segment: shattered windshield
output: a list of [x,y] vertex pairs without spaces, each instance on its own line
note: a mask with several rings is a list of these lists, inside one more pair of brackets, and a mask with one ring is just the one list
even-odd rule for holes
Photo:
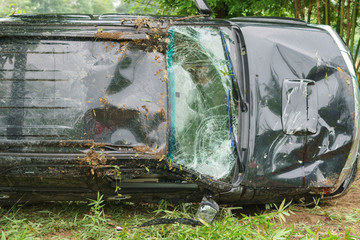
[[208,27],[179,26],[170,28],[169,33],[170,42],[167,54],[168,71],[170,78],[170,98],[171,110],[170,117],[171,121],[170,128],[170,155],[171,161],[216,179],[222,179],[230,177],[236,161],[235,149],[237,136],[238,108],[232,81],[233,75],[228,50],[232,43],[230,31],[226,28]]

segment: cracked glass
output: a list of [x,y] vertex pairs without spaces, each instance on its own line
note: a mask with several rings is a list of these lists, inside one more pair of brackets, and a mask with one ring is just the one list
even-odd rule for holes
[[179,26],[170,28],[169,34],[170,41],[167,54],[168,71],[170,78],[170,102],[171,108],[170,115],[170,159],[178,164],[202,174],[208,175],[215,179],[225,179],[229,180],[236,161],[235,151],[237,138],[238,110],[238,104],[234,88],[235,80],[229,54],[230,47],[234,44],[231,38],[231,29],[203,26]]

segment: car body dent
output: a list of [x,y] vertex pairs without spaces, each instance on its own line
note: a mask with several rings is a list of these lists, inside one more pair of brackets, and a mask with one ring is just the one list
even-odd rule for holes
[[[249,148],[247,167],[242,185],[257,188],[297,187],[310,188],[331,188],[333,193],[343,181],[338,179],[341,173],[341,169],[352,169],[358,146],[358,88],[352,65],[349,65],[349,58],[346,51],[343,59],[341,52],[345,46],[339,48],[329,33],[318,28],[300,26],[272,25],[264,26],[258,23],[250,23],[246,24],[240,22],[239,25],[245,39],[249,62],[251,97],[250,108],[252,118],[250,130],[254,139]],[[284,134],[282,127],[281,98],[278,93],[282,90],[282,80],[287,79],[303,79],[313,79],[318,89],[319,113],[319,122],[316,134]],[[335,118],[331,115],[327,116],[330,109],[342,109]],[[330,54],[325,48],[327,47],[333,49]],[[325,38],[330,46],[324,46]],[[340,101],[332,101],[335,97]],[[302,125],[302,121],[294,125]],[[325,73],[322,66],[326,66]]]

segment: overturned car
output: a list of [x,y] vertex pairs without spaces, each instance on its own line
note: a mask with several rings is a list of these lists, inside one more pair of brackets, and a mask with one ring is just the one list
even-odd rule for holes
[[172,201],[200,201],[205,194],[220,203],[244,204],[271,202],[285,198],[305,199],[317,196],[331,198],[343,195],[356,176],[359,141],[359,93],[357,80],[349,51],[338,35],[329,26],[313,25],[298,20],[278,18],[236,18],[228,20],[214,20],[205,16],[212,11],[200,5],[202,16],[197,18],[157,17],[122,15],[13,15],[0,21],[0,201],[13,202],[68,200],[84,200],[95,197],[99,191],[108,200],[130,199],[130,201],[155,202],[161,199]]

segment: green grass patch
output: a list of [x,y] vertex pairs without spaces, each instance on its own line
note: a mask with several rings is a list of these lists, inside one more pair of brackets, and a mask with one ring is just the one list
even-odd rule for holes
[[[98,199],[86,203],[72,202],[52,203],[33,205],[26,204],[14,206],[10,208],[0,208],[0,233],[1,240],[10,239],[341,239],[360,239],[350,228],[335,233],[324,228],[321,222],[314,225],[290,223],[286,221],[300,213],[309,212],[305,209],[299,208],[293,205],[285,204],[285,200],[281,205],[272,204],[259,208],[250,214],[244,214],[241,208],[222,207],[219,215],[212,226],[206,226],[194,227],[182,224],[160,225],[138,228],[139,225],[152,219],[161,218],[191,218],[195,216],[199,204],[186,203],[175,205],[162,201],[158,204],[105,203],[99,195]],[[326,217],[336,224],[358,224],[360,209],[353,209],[343,217],[338,213],[330,213],[318,206],[316,210],[320,217]]]

